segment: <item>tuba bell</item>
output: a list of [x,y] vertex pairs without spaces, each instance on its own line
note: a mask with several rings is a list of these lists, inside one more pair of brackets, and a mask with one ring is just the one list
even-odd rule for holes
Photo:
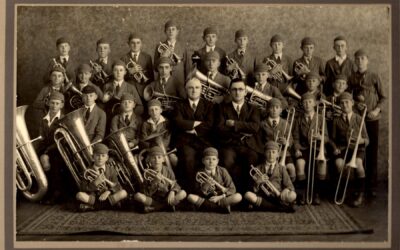
[[36,152],[32,144],[35,141],[41,139],[41,136],[32,140],[30,138],[25,120],[25,113],[28,106],[21,106],[16,108],[16,157],[16,184],[18,188],[29,201],[38,201],[43,198],[47,191],[48,187],[47,179]]
[[152,99],[157,99],[161,102],[163,110],[173,110],[174,108],[175,103],[180,100],[182,100],[182,98],[165,94],[155,91],[153,87],[151,85],[147,85],[144,90],[143,97],[146,101],[150,101]]

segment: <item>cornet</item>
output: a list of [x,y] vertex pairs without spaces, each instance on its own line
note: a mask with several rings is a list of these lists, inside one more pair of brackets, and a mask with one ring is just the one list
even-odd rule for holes
[[216,191],[217,187],[223,194],[227,192],[229,190],[225,187],[224,187],[216,181],[204,171],[199,171],[201,172],[197,172],[196,176],[196,180],[203,188],[203,185],[207,184],[208,185],[208,189],[205,191],[205,195],[210,195],[208,194],[213,193],[213,195],[218,195],[217,190]]
[[167,44],[165,43],[160,42],[158,48],[157,46],[157,51],[159,52],[161,57],[168,57],[176,64],[180,63],[181,62],[183,58],[182,58],[175,53],[174,54],[174,49]]
[[144,74],[144,71],[140,65],[132,60],[132,58],[130,58],[130,60],[126,65],[126,67],[129,73],[134,77],[137,82],[141,82],[142,80],[145,82],[146,82],[150,79]]
[[172,180],[166,177],[159,172],[150,168],[146,168],[144,171],[144,179],[148,181],[158,180],[159,181],[163,184],[166,184],[172,187],[173,186],[177,183],[176,182],[175,180]]
[[226,65],[228,74],[231,79],[236,79],[238,78],[243,80],[246,78],[246,74],[244,72],[240,67],[238,63],[232,58],[228,56],[226,56]]
[[305,80],[305,74],[306,76],[309,72],[310,74],[310,70],[307,65],[302,63],[298,61],[295,61],[294,70],[299,77],[303,80]]
[[93,75],[95,79],[103,84],[107,82],[109,78],[109,76],[103,69],[101,65],[97,63],[90,60],[89,62],[93,69],[94,73]]
[[262,184],[261,182],[260,186],[261,189],[267,196],[280,197],[280,192],[272,183],[269,179],[267,175],[263,174],[260,170],[252,165],[249,173],[252,178],[255,182],[260,182],[258,181],[262,180]]
[[294,77],[291,76],[283,70],[282,65],[277,63],[274,60],[267,58],[264,61],[264,63],[268,66],[269,70],[269,73],[272,78],[280,82],[289,81]]

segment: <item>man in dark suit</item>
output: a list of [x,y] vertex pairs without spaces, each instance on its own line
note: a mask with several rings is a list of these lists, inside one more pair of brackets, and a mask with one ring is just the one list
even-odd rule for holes
[[201,159],[203,150],[211,145],[211,131],[213,124],[213,104],[210,102],[200,98],[202,89],[202,83],[196,78],[192,78],[187,82],[185,86],[188,98],[178,103],[177,104],[174,110],[173,120],[176,126],[176,146],[178,150],[179,165],[178,168],[178,176],[181,180],[182,185],[184,185],[187,190],[193,190],[194,186],[191,185],[194,181],[195,174],[201,164]]
[[257,164],[256,141],[251,138],[259,131],[260,115],[258,108],[252,106],[245,102],[246,90],[246,84],[241,80],[235,80],[231,83],[230,90],[232,101],[227,103],[221,103],[219,106],[216,117],[216,129],[219,136],[219,144],[221,149],[223,166],[225,166],[230,173],[237,187],[239,192],[244,193],[248,187],[249,179],[249,174],[250,164]]
[[203,74],[207,73],[206,67],[205,67],[204,63],[206,54],[209,52],[214,51],[218,52],[219,55],[221,60],[221,63],[218,69],[219,72],[225,72],[226,58],[226,52],[221,48],[217,46],[216,45],[218,39],[216,27],[207,27],[203,32],[203,39],[205,43],[205,46],[198,50],[193,53],[192,59],[194,58],[198,58],[196,64],[197,62],[197,67]]
[[154,78],[153,65],[152,60],[150,55],[145,52],[141,51],[142,47],[142,37],[137,33],[131,33],[128,40],[128,44],[130,47],[130,51],[120,59],[125,63],[125,65],[128,69],[128,73],[125,77],[125,80],[135,86],[141,98],[143,98],[143,91],[145,87],[148,83],[152,82]]
[[91,80],[94,84],[103,89],[103,85],[112,79],[112,72],[113,74],[112,66],[114,62],[109,56],[111,52],[110,43],[107,39],[103,38],[102,38],[97,41],[96,46],[96,51],[98,56],[96,60],[91,61],[91,65],[93,69],[93,72]]

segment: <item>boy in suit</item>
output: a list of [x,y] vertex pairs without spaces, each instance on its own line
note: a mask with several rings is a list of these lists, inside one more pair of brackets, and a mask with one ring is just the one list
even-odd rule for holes
[[121,101],[120,108],[121,112],[113,117],[111,123],[111,127],[110,132],[113,133],[117,131],[122,128],[129,127],[123,131],[128,142],[130,148],[134,148],[137,144],[138,146],[140,129],[142,124],[142,120],[141,117],[136,115],[134,111],[135,105],[136,107],[136,102],[133,96],[129,93],[123,93],[121,97]]
[[100,88],[104,88],[103,87],[104,84],[111,80],[113,71],[112,68],[113,62],[109,55],[110,55],[111,52],[110,43],[107,39],[103,38],[101,38],[96,42],[96,46],[97,58],[89,63],[92,65],[93,70],[93,74],[91,78],[91,81]]
[[136,87],[137,91],[141,98],[143,98],[143,93],[144,89],[148,83],[152,82],[154,78],[153,68],[153,64],[151,56],[142,50],[142,36],[138,33],[130,33],[128,40],[128,44],[130,48],[129,52],[120,59],[125,63],[125,65],[128,70],[128,75],[127,73],[124,79],[135,87]]
[[82,99],[84,104],[83,115],[84,119],[85,129],[91,142],[92,143],[97,142],[103,140],[105,134],[106,128],[106,113],[100,108],[96,104],[97,95],[95,87],[90,85],[83,88],[82,93]]
[[[317,180],[314,186],[314,191],[315,197],[309,197],[310,200],[313,199],[313,204],[318,205],[320,204],[320,192],[325,181],[327,172],[326,161],[322,161],[314,159],[309,159],[310,155],[310,143],[311,139],[317,141],[317,156],[318,154],[319,144],[324,138],[324,144],[329,141],[328,133],[326,123],[324,129],[322,126],[322,119],[326,119],[319,114],[317,114],[315,108],[317,104],[315,95],[311,93],[306,93],[302,95],[302,105],[304,109],[304,113],[299,115],[296,120],[294,125],[293,132],[294,148],[296,160],[296,175],[298,187],[300,190],[304,190],[306,182],[306,163],[310,164],[310,161],[315,160],[315,171]],[[304,196],[299,194],[299,203],[303,206],[305,203]],[[311,131],[314,130],[313,138],[311,138]],[[325,131],[323,135],[321,135],[321,130]],[[324,153],[325,155],[325,144],[324,147]],[[316,123],[318,119],[318,127]]]
[[[305,80],[306,76],[309,72],[313,72],[319,75],[322,83],[326,82],[325,81],[325,64],[321,58],[314,55],[315,43],[314,39],[308,37],[304,37],[301,42],[301,49],[303,53],[302,57],[297,59],[293,64],[293,72],[294,80],[297,84],[296,88],[296,92],[301,95],[306,92],[306,84]],[[303,64],[308,68],[308,72],[300,69],[299,64]]]
[[333,83],[335,80],[336,76],[340,74],[344,75],[349,78],[352,73],[355,67],[354,63],[347,55],[347,39],[343,36],[339,36],[334,39],[334,43],[333,48],[335,51],[335,55],[332,59],[328,60],[326,64],[325,69],[326,82],[324,90],[324,94],[331,95],[333,91]]
[[[231,209],[231,205],[237,205],[242,199],[241,194],[237,193],[235,186],[229,173],[226,169],[218,165],[219,160],[217,148],[209,147],[204,150],[202,162],[204,166],[204,168],[197,172],[196,179],[196,194],[189,194],[187,199],[191,203],[195,205],[195,208],[204,211],[208,211],[212,210],[221,211],[221,207],[224,212],[230,213]],[[208,181],[201,178],[201,176],[205,177]]]
[[186,198],[186,193],[175,180],[175,176],[171,168],[167,167],[165,164],[165,156],[161,148],[156,145],[149,150],[147,160],[149,167],[154,173],[155,175],[149,178],[146,178],[146,170],[144,174],[146,180],[143,185],[144,187],[144,193],[138,192],[134,195],[134,199],[138,202],[144,205],[144,213],[163,210],[169,208],[175,211],[175,206],[179,204],[182,200]]
[[355,107],[361,114],[363,109],[364,103],[367,107],[367,115],[365,123],[370,142],[366,150],[366,179],[367,195],[372,197],[376,196],[377,177],[378,157],[379,133],[379,121],[381,117],[381,111],[385,106],[387,99],[387,95],[381,81],[379,76],[368,68],[369,59],[366,51],[362,49],[355,51],[355,63],[357,67],[357,71],[352,74],[349,79],[349,87],[353,92],[354,99],[359,103]]
[[[254,183],[253,188],[253,192],[251,191],[245,192],[244,198],[257,209],[275,211],[295,212],[294,207],[293,207],[296,200],[296,193],[293,185],[286,171],[285,166],[280,165],[277,160],[279,156],[279,145],[273,141],[268,141],[265,146],[265,162],[252,168],[257,169],[261,174],[261,176],[253,174]],[[269,182],[273,188],[267,188],[266,182]]]
[[321,89],[321,79],[319,75],[315,73],[311,72],[309,73],[308,73],[305,80],[306,80],[306,91],[305,93],[311,94],[315,96],[316,100],[318,100],[318,101],[322,99],[326,100],[326,98],[322,90]]
[[206,67],[204,63],[206,54],[213,51],[218,52],[221,62],[219,66],[218,67],[218,71],[222,73],[223,72],[225,72],[226,59],[226,52],[221,48],[216,45],[218,38],[217,31],[215,27],[207,27],[203,32],[203,40],[205,43],[204,47],[194,52],[192,58],[195,57],[199,57],[199,59],[197,67],[202,73],[206,74],[207,72]]
[[[333,121],[332,138],[331,143],[334,150],[336,170],[340,173],[345,166],[350,160],[353,154],[354,144],[356,142],[359,131],[362,128],[358,149],[356,155],[356,177],[357,175],[356,184],[356,188],[358,192],[358,196],[353,201],[352,206],[359,207],[364,203],[365,179],[365,170],[363,166],[363,160],[365,152],[365,148],[369,141],[366,129],[364,124],[361,128],[362,118],[357,114],[353,112],[353,107],[354,103],[352,95],[347,92],[345,92],[340,95],[340,105],[343,111],[342,116],[335,117]],[[352,143],[347,154],[347,159],[344,159],[346,148],[351,135]],[[346,178],[346,174],[342,176],[343,180]]]
[[339,103],[340,105],[339,99],[340,95],[346,91],[348,87],[347,81],[347,77],[344,75],[339,74],[341,75],[337,75],[333,84],[333,94],[327,97],[327,101],[336,106],[332,107],[330,106],[328,107],[327,108],[327,120],[332,121],[335,116],[340,116],[340,110],[337,108],[340,108]]
[[247,33],[244,29],[240,29],[235,32],[235,41],[237,48],[228,55],[231,59],[235,60],[240,68],[245,74],[246,83],[249,84],[254,82],[254,76],[253,76],[255,65],[255,56],[251,54],[247,47],[248,47],[249,38]]
[[122,200],[126,198],[128,194],[120,185],[117,177],[117,173],[113,167],[106,164],[109,158],[108,154],[109,150],[107,146],[101,143],[99,143],[93,146],[93,153],[94,163],[85,172],[85,177],[82,181],[80,189],[81,191],[76,194],[76,199],[80,202],[79,210],[81,212],[113,206],[118,206]]

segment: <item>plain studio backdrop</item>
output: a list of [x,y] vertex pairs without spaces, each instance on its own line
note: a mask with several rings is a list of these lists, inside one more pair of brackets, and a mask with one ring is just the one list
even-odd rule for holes
[[[127,40],[130,32],[138,32],[142,34],[143,50],[153,56],[156,45],[161,41],[165,40],[164,23],[173,18],[180,26],[180,40],[186,43],[190,54],[195,50],[203,46],[202,36],[204,28],[214,25],[218,31],[218,45],[228,53],[235,49],[234,34],[237,29],[245,29],[249,36],[249,48],[257,56],[269,55],[271,51],[269,44],[270,38],[275,34],[280,34],[285,39],[284,52],[294,60],[301,57],[300,40],[308,35],[316,40],[316,45],[314,55],[322,58],[326,61],[334,57],[333,40],[337,35],[344,35],[348,41],[348,56],[353,59],[355,50],[362,48],[369,53],[369,69],[379,74],[388,97],[390,93],[391,79],[391,41],[390,32],[391,18],[390,7],[382,5],[259,5],[197,5],[155,6],[147,5],[59,6],[17,6],[17,39],[16,43],[17,55],[17,81],[18,105],[30,105],[43,86],[42,78],[51,59],[57,55],[55,40],[62,36],[68,37],[71,45],[70,56],[80,63],[87,63],[91,59],[96,58],[96,41],[102,37],[109,39],[111,43],[111,58],[119,58],[129,51]],[[389,104],[385,106],[380,124],[379,163],[379,179],[386,180],[388,172],[388,146],[389,142],[388,113]],[[30,112],[27,116],[28,127],[33,125],[35,117]],[[31,127],[31,131],[36,131]]]

